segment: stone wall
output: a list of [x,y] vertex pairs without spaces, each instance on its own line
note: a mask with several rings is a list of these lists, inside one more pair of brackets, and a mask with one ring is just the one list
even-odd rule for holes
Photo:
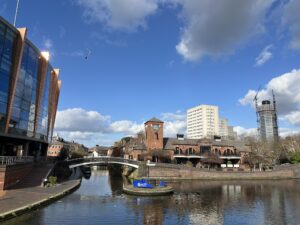
[[8,188],[14,185],[21,180],[30,172],[32,168],[32,164],[31,165],[30,163],[26,164],[8,165],[0,166],[0,190],[3,190]]
[[300,178],[300,166],[296,166],[291,168],[271,171],[269,172],[241,172],[237,171],[231,172],[215,171],[211,171],[200,169],[195,168],[163,167],[149,167],[149,177],[153,178],[174,179],[208,179],[217,180],[240,179],[277,179],[296,178]]

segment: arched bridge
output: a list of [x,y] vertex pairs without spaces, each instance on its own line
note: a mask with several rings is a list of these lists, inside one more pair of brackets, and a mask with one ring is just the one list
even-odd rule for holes
[[118,157],[103,156],[100,156],[96,157],[88,157],[76,159],[67,160],[66,162],[69,164],[69,168],[73,168],[84,165],[93,165],[100,164],[104,165],[113,164],[120,164],[130,166],[135,168],[139,168],[140,162],[135,160],[126,159]]

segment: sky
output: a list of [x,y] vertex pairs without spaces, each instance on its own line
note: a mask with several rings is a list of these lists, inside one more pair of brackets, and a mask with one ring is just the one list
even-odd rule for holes
[[[142,130],[144,122],[153,117],[157,117],[165,122],[164,136],[174,137],[177,133],[186,133],[186,109],[203,104],[219,106],[220,117],[226,118],[239,134],[252,134],[256,129],[256,116],[253,104],[253,99],[260,86],[258,95],[259,101],[270,98],[273,89],[277,98],[280,132],[282,136],[300,132],[300,0],[224,0],[220,1],[204,0],[44,0],[20,0],[16,27],[28,27],[28,37],[39,49],[49,51],[51,55],[50,61],[54,68],[59,68],[62,84],[55,127],[55,132],[69,140],[74,140],[89,146],[98,145],[110,145],[124,136],[133,135]],[[16,0],[0,0],[0,15],[13,24]]]

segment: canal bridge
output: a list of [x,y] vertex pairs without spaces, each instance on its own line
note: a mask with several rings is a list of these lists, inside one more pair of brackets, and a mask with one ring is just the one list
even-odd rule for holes
[[73,168],[85,165],[100,165],[117,164],[126,165],[135,168],[139,168],[141,162],[135,160],[120,158],[120,157],[100,156],[96,157],[85,157],[83,158],[66,160],[69,166],[69,168]]

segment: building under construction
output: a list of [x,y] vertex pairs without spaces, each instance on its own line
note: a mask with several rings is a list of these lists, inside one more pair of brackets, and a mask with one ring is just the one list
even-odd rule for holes
[[278,139],[278,125],[277,120],[276,103],[274,93],[273,95],[273,103],[269,100],[263,100],[261,105],[256,104],[256,108],[258,124],[258,130],[262,141],[277,141]]

